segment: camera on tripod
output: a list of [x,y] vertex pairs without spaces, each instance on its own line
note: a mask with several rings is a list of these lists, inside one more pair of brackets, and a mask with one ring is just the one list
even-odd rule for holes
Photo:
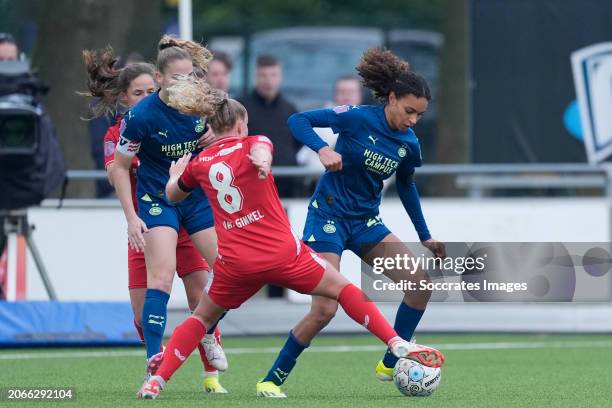
[[48,87],[42,83],[32,71],[27,61],[1,61],[0,66],[0,192],[0,209],[14,209],[37,205],[65,180],[65,173],[63,155],[50,119],[39,98],[48,92]]

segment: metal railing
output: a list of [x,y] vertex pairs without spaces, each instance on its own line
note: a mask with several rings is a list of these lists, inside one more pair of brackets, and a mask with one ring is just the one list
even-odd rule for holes
[[[429,164],[417,169],[417,175],[437,176],[448,175],[455,176],[455,186],[460,189],[465,189],[468,196],[474,198],[483,197],[487,191],[497,189],[535,189],[600,188],[604,190],[606,196],[612,198],[612,163],[607,163],[596,165],[577,163],[562,163],[558,164]],[[309,167],[278,166],[273,168],[274,177],[310,177],[322,175],[321,169]],[[105,170],[68,170],[67,175],[70,180],[92,180],[103,179],[107,178]]]

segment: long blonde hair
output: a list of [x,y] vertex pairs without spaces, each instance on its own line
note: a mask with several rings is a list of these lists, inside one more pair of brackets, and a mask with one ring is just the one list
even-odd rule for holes
[[220,134],[233,128],[238,120],[244,120],[247,116],[247,112],[244,106],[239,102],[228,97],[227,93],[213,88],[202,79],[182,77],[175,84],[168,88],[168,105],[185,114],[194,115],[205,116],[212,129],[215,134]]

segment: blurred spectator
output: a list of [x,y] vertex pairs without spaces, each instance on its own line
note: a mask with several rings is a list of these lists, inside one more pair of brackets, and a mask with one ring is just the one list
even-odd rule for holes
[[[361,83],[358,77],[350,75],[346,75],[336,79],[334,86],[334,99],[332,105],[327,107],[342,105],[358,105],[362,104],[362,98],[363,92]],[[297,155],[297,162],[301,165],[321,170],[323,172],[324,168],[319,159],[318,154],[306,146],[302,146]],[[332,148],[334,148],[338,135],[334,133],[330,128],[314,128],[315,132]],[[312,184],[312,180],[307,180],[308,185]]]
[[[88,121],[88,124],[91,147],[90,152],[96,170],[104,170],[104,154],[102,150],[104,145],[103,140],[108,128],[116,122],[116,117],[111,117],[103,116]],[[114,195],[114,189],[109,183],[106,177],[96,181],[96,198],[107,198]],[[140,53],[133,51],[127,55],[125,61],[120,61],[119,68],[131,63],[143,62],[144,58]]]
[[0,33],[0,61],[17,61],[19,52],[18,47],[14,38],[11,34],[7,33]]
[[206,80],[213,88],[221,90],[225,92],[229,91],[232,66],[232,62],[228,54],[221,51],[212,51],[213,54],[213,58],[209,64]]
[[[295,106],[283,97],[280,92],[282,80],[282,70],[280,62],[276,57],[269,55],[262,55],[257,58],[256,69],[255,88],[251,93],[238,98],[248,111],[249,117],[249,133],[253,135],[260,134],[265,135],[270,138],[274,145],[274,166],[297,166],[296,155],[301,145],[293,137],[286,123],[289,116],[297,111]],[[277,177],[276,182],[280,197],[293,197],[301,192],[300,183],[292,178],[284,177]]]

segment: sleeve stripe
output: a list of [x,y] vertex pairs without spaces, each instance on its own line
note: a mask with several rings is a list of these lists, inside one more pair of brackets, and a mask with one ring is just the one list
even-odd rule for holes
[[179,188],[184,192],[188,193],[189,192],[193,191],[195,189],[187,187],[184,183],[182,179],[183,178],[179,178],[177,183]]

